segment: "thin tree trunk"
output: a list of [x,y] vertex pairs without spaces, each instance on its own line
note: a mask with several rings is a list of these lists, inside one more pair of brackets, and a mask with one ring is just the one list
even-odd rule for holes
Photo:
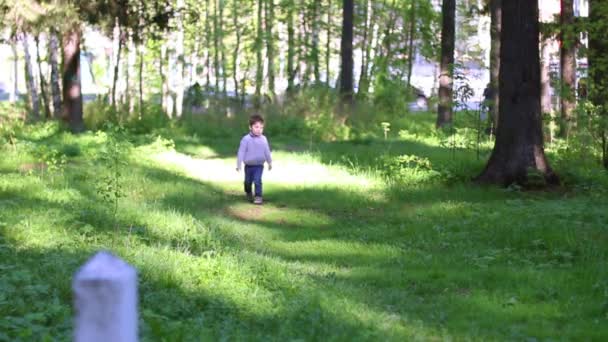
[[296,73],[294,66],[295,52],[295,39],[294,18],[293,11],[294,4],[292,0],[287,3],[287,31],[288,35],[287,66],[287,93],[290,94],[294,91],[294,81]]
[[177,27],[175,47],[175,54],[177,66],[177,70],[176,77],[177,75],[175,94],[175,112],[178,119],[182,117],[183,111],[183,106],[185,83],[184,85],[185,73],[184,39],[184,19],[182,14],[185,4],[184,0],[177,0],[177,11],[175,17]]
[[328,86],[330,85],[331,73],[330,65],[331,49],[331,42],[332,24],[333,26],[332,17],[332,0],[328,0],[327,17],[327,30],[326,45],[325,58],[326,78],[326,82]]
[[536,179],[544,179],[545,184],[557,184],[558,178],[549,165],[544,153],[540,101],[540,66],[539,41],[538,0],[509,0],[502,3],[502,19],[503,29],[501,35],[500,91],[501,96],[499,122],[494,149],[486,167],[476,181],[507,186],[513,183],[530,186],[542,186],[544,182]]
[[49,60],[51,71],[51,87],[53,110],[53,115],[55,119],[60,119],[62,116],[62,109],[61,104],[62,100],[61,95],[60,81],[59,70],[58,55],[59,44],[57,36],[55,29],[51,28],[49,38]]
[[265,25],[266,33],[267,65],[268,87],[269,95],[274,102],[275,96],[275,66],[274,68],[275,60],[275,52],[273,31],[274,17],[274,0],[266,0],[266,16]]
[[312,17],[311,19],[312,23],[312,35],[311,58],[313,66],[313,72],[315,83],[320,84],[320,72],[319,49],[319,18],[320,0],[313,0]]
[[215,87],[214,94],[217,96],[220,89],[220,84],[219,86],[220,78],[220,70],[219,49],[220,51],[219,44],[219,36],[218,13],[218,5],[217,1],[221,0],[215,0],[214,3],[213,30],[214,52],[214,73]]
[[138,44],[139,66],[139,120],[143,119],[144,111],[144,89],[143,85],[144,79],[144,63],[145,49],[142,41]]
[[413,70],[413,66],[415,62],[416,54],[416,48],[414,43],[416,36],[416,18],[417,20],[416,11],[416,0],[411,0],[411,4],[409,21],[408,48],[407,76],[407,89],[411,89],[411,81]]
[[218,0],[219,18],[218,29],[219,27],[219,35],[218,40],[219,38],[220,56],[220,64],[222,79],[222,86],[221,90],[224,97],[226,99],[227,91],[227,72],[226,59],[226,55],[224,47],[224,22],[223,18],[224,8],[224,0]]
[[371,22],[371,13],[372,11],[371,0],[366,0],[364,4],[364,11],[363,32],[361,52],[361,64],[360,75],[358,85],[358,95],[362,96],[367,94],[367,84],[368,62],[367,57],[370,57],[367,53],[368,49],[368,33],[370,28]]
[[493,120],[493,126],[496,128],[498,124],[498,120],[500,100],[499,93],[500,93],[499,84],[500,52],[500,48],[501,40],[500,40],[502,25],[502,0],[490,0],[491,22],[491,26],[490,33],[491,37],[490,60],[490,83],[492,94],[490,113],[490,119]]
[[550,73],[550,50],[548,44],[548,38],[541,42],[541,113],[550,115],[552,119],[549,125],[549,141],[553,141],[555,137],[556,126],[553,120],[556,113],[553,110],[551,94]]
[[23,33],[21,36],[23,46],[24,54],[26,86],[28,94],[29,108],[31,113],[32,119],[37,120],[40,118],[39,105],[40,105],[39,101],[38,92],[36,85],[35,78],[33,71],[32,62],[27,34]]
[[455,0],[443,0],[442,7],[442,23],[441,46],[441,69],[439,91],[439,98],[438,115],[436,125],[438,128],[443,127],[452,123],[453,110],[452,106],[453,86],[453,70],[454,58],[455,36]]
[[239,58],[241,38],[241,30],[239,26],[239,10],[238,0],[233,0],[233,25],[235,30],[236,40],[235,46],[234,48],[232,61],[233,63],[233,80],[234,84],[235,96],[238,100],[239,96],[239,83],[238,79],[239,71],[240,58]]
[[300,51],[299,55],[300,81],[301,85],[306,86],[309,84],[310,78],[310,74],[312,69],[309,64],[310,45],[310,34],[308,28],[309,23],[308,22],[306,3],[301,4],[300,21]]
[[258,0],[257,19],[257,32],[255,40],[256,60],[256,71],[255,92],[254,106],[259,109],[261,102],[261,90],[263,83],[263,64],[264,62],[262,57],[263,39],[263,0]]
[[135,92],[135,83],[131,82],[131,78],[135,79],[136,75],[137,54],[137,50],[134,42],[133,33],[131,33],[129,39],[128,52],[126,74],[126,89],[125,94],[128,111],[130,116],[134,113],[136,101]]
[[351,103],[353,98],[353,28],[354,6],[353,0],[343,0],[343,19],[341,41],[341,66],[340,89],[341,98],[344,103]]
[[116,23],[114,29],[114,39],[113,43],[114,59],[114,69],[112,86],[111,95],[111,105],[115,113],[117,109],[116,104],[116,92],[119,74],[119,69],[121,52],[123,43],[122,38],[122,30],[118,21],[118,18],[116,18]]
[[39,36],[35,36],[36,51],[37,63],[38,67],[40,87],[41,91],[42,102],[44,107],[45,115],[45,119],[51,119],[51,113],[49,103],[48,94],[46,90],[46,80],[42,68],[42,62],[40,52]]
[[80,64],[80,50],[81,32],[79,27],[73,27],[65,33],[63,40],[63,98],[64,102],[62,107],[64,111],[63,119],[68,123],[72,132],[77,133],[84,131],[82,94],[81,89]]
[[575,95],[576,71],[576,31],[574,27],[574,11],[573,0],[560,0],[561,5],[560,24],[561,29],[560,40],[560,62],[561,84],[562,90],[560,94],[561,107],[560,136],[564,138],[568,138],[574,119],[574,112],[576,104]]
[[210,79],[210,67],[211,69],[210,61],[211,57],[210,53],[211,49],[211,39],[212,35],[209,20],[210,4],[210,0],[206,0],[205,15],[205,62],[206,78],[206,82],[205,89],[209,91],[211,82]]
[[13,90],[10,95],[10,102],[14,104],[18,101],[19,95],[19,91],[18,86],[19,82],[19,76],[18,65],[19,57],[17,47],[17,40],[12,38],[11,43],[11,48],[13,55]]

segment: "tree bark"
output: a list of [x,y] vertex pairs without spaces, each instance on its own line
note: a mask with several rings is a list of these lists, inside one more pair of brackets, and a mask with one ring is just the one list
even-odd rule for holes
[[327,28],[326,45],[325,58],[326,78],[326,82],[328,87],[330,85],[331,75],[330,63],[331,51],[331,42],[332,24],[333,26],[332,17],[332,0],[328,0],[327,17]]
[[177,0],[177,11],[175,17],[177,27],[175,47],[175,54],[177,66],[177,71],[176,76],[177,76],[175,93],[176,93],[175,107],[177,119],[181,118],[183,113],[183,108],[185,84],[185,66],[184,43],[184,19],[182,13],[185,7],[185,0]]
[[214,66],[215,86],[214,93],[216,97],[220,89],[220,46],[219,37],[220,35],[219,30],[218,15],[219,17],[218,10],[218,0],[214,2],[213,30],[214,52]]
[[598,137],[601,142],[602,162],[604,167],[608,170],[608,102],[605,97],[608,92],[608,60],[608,40],[604,37],[608,31],[608,5],[605,1],[599,0],[589,0],[589,19],[590,23],[589,34],[589,48],[588,52],[589,66],[589,75],[591,83],[589,98],[596,107],[598,112]]
[[452,106],[453,88],[453,69],[454,59],[455,37],[455,0],[443,0],[442,7],[442,23],[441,46],[441,53],[439,95],[438,115],[436,125],[438,128],[443,127],[452,123],[453,110]]
[[13,90],[10,95],[10,102],[14,104],[19,100],[19,88],[18,90],[19,78],[18,64],[19,57],[17,49],[17,43],[18,43],[16,39],[11,39],[11,48],[13,55]]
[[31,117],[34,120],[38,120],[40,117],[40,112],[39,107],[40,105],[39,98],[32,66],[32,57],[30,53],[28,39],[27,34],[23,33],[21,37],[24,53],[25,70],[26,86],[28,94],[28,101]]
[[409,29],[408,40],[409,38],[408,47],[407,80],[407,89],[410,89],[411,85],[411,81],[413,70],[413,66],[415,61],[416,55],[416,48],[414,43],[416,36],[416,22],[417,18],[416,13],[416,0],[411,0],[411,4],[409,21]]
[[61,95],[60,81],[59,70],[58,55],[59,44],[57,36],[55,29],[51,28],[49,38],[49,60],[51,71],[51,89],[53,109],[53,115],[55,119],[60,119],[62,116],[62,109],[61,104],[62,100]]
[[353,27],[354,5],[353,0],[343,0],[343,18],[341,38],[341,62],[340,85],[340,93],[343,103],[352,104],[353,96]]
[[42,102],[44,109],[45,115],[45,119],[51,119],[51,113],[49,103],[48,94],[46,90],[46,80],[42,68],[42,61],[40,51],[39,36],[35,37],[37,63],[39,76],[39,81],[40,85]]
[[274,100],[275,96],[275,52],[273,31],[274,17],[274,0],[266,0],[265,22],[266,36],[267,69],[268,85],[269,96]]
[[111,105],[115,113],[117,109],[116,104],[116,93],[119,74],[119,69],[121,52],[123,43],[122,35],[123,35],[119,22],[117,17],[115,20],[114,37],[113,36],[114,67],[113,78],[111,94]]
[[208,91],[210,88],[211,81],[210,80],[210,71],[211,67],[210,62],[211,57],[210,53],[211,49],[211,39],[212,35],[210,26],[209,22],[210,4],[210,0],[206,0],[205,15],[205,62],[206,78],[206,82],[205,89]]
[[224,12],[224,6],[225,8],[224,0],[218,0],[219,21],[218,25],[219,31],[219,37],[218,37],[220,44],[219,43],[220,53],[220,65],[222,81],[222,86],[221,91],[224,98],[226,98],[227,92],[227,71],[226,54],[224,46],[225,42],[224,41],[225,32],[224,34],[224,18],[223,20]]
[[138,45],[139,67],[139,120],[143,119],[144,111],[144,89],[143,84],[144,80],[144,64],[145,50],[143,42],[139,42]]
[[498,123],[499,103],[500,100],[499,95],[500,91],[499,86],[500,51],[500,40],[502,25],[501,23],[502,19],[502,0],[490,0],[491,22],[491,27],[490,31],[491,37],[490,60],[490,84],[492,91],[490,114],[489,120],[492,120],[492,124],[496,128]]
[[320,74],[320,69],[319,46],[319,20],[320,0],[313,0],[313,4],[311,17],[312,25],[312,36],[311,57],[311,61],[313,65],[313,73],[316,85],[321,83]]
[[364,11],[363,32],[361,52],[361,64],[360,75],[358,85],[358,91],[357,96],[363,97],[367,94],[368,86],[367,88],[368,80],[368,66],[369,50],[368,37],[371,24],[371,20],[372,8],[371,0],[365,0],[364,7]]
[[232,60],[233,66],[233,80],[234,84],[235,96],[238,100],[239,96],[239,82],[238,80],[240,59],[239,57],[242,32],[239,26],[239,6],[237,0],[233,0],[233,25],[235,30],[236,40],[235,46],[233,52],[233,56]]
[[287,30],[288,36],[287,65],[287,93],[290,94],[294,91],[294,83],[296,72],[294,65],[295,55],[295,40],[294,17],[294,9],[293,11],[294,4],[292,0],[287,3]]
[[80,51],[81,31],[79,27],[73,27],[66,32],[63,38],[63,101],[63,118],[68,124],[72,132],[77,133],[84,131],[82,94],[81,89],[80,60]]
[[573,0],[561,0],[560,27],[561,27],[560,38],[560,59],[561,89],[560,96],[561,106],[560,137],[567,138],[574,120],[574,112],[576,104],[575,95],[576,73],[576,49],[577,33],[574,27],[574,11]]
[[[541,41],[541,109],[541,113],[550,115],[553,120],[555,114],[553,110],[551,94],[550,64],[550,53],[548,45],[548,38]],[[555,124],[552,120],[549,126],[549,141],[553,141],[555,137],[555,130],[556,132]]]
[[484,171],[477,177],[477,181],[505,186],[515,183],[526,186],[538,186],[546,184],[558,184],[558,178],[549,165],[544,153],[540,101],[540,70],[539,37],[538,0],[509,0],[502,3],[501,59],[499,80],[500,94],[499,122],[494,149]]
[[257,17],[257,32],[255,40],[256,60],[256,73],[255,86],[254,107],[259,108],[261,104],[261,91],[263,83],[263,64],[264,62],[262,57],[263,39],[263,15],[263,0],[258,0]]

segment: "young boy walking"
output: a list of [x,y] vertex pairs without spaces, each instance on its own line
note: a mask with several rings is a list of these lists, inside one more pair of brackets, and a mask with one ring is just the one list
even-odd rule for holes
[[[266,138],[263,134],[264,124],[264,119],[259,115],[252,115],[249,120],[250,132],[241,139],[237,155],[237,165],[236,170],[239,172],[243,163],[245,164],[244,172],[245,174],[244,188],[247,198],[255,204],[262,204],[262,175],[264,167],[264,162],[268,163],[268,169],[272,170],[272,161],[271,154],[268,142]],[[252,193],[252,183],[255,184],[255,198]]]

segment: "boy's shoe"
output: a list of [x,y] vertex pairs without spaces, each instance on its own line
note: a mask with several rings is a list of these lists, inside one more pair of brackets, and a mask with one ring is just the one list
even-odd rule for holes
[[253,202],[254,200],[254,198],[252,194],[250,193],[246,193],[246,197],[248,202]]
[[261,196],[256,196],[254,199],[253,203],[256,204],[260,205],[264,202],[263,201]]

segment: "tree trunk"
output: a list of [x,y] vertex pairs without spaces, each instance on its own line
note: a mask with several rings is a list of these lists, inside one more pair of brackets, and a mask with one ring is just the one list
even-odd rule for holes
[[574,120],[574,112],[576,104],[575,95],[576,71],[576,48],[577,32],[574,26],[574,11],[573,0],[561,0],[561,4],[560,25],[561,29],[560,36],[560,59],[561,89],[560,96],[561,106],[560,137],[567,138]]
[[296,74],[294,66],[295,52],[295,36],[293,8],[294,6],[293,1],[289,1],[287,4],[287,30],[288,36],[287,65],[287,93],[290,94],[294,91],[294,81]]
[[263,64],[264,62],[262,57],[263,39],[263,15],[263,0],[258,0],[257,17],[257,32],[255,40],[256,62],[256,72],[255,87],[254,106],[259,109],[261,102],[261,90],[263,83]]
[[129,39],[127,60],[126,77],[126,82],[125,99],[130,117],[134,113],[136,101],[135,90],[136,92],[135,82],[131,82],[131,79],[135,79],[136,75],[137,53],[136,46],[134,40],[133,33],[131,33]]
[[320,0],[313,0],[312,15],[311,21],[312,23],[312,36],[311,57],[311,61],[313,65],[313,73],[316,85],[321,83],[320,74],[320,69],[319,46],[319,20]]
[[275,53],[273,32],[274,14],[274,0],[266,0],[266,18],[265,22],[266,34],[267,64],[268,80],[268,87],[269,95],[274,101],[275,97],[275,70],[274,66],[275,62]]
[[233,77],[235,96],[238,100],[239,96],[239,81],[238,81],[240,58],[239,58],[241,39],[241,29],[239,26],[239,10],[238,0],[233,0],[233,25],[235,30],[236,40],[235,46],[233,52],[233,56],[232,60],[233,66]]
[[416,48],[414,44],[416,36],[416,0],[411,0],[410,16],[409,21],[408,47],[407,78],[407,89],[410,89],[411,85],[411,81],[413,70],[413,66],[415,61],[416,55]]
[[42,62],[40,52],[39,36],[35,37],[36,50],[36,54],[40,85],[42,102],[44,109],[45,115],[45,119],[50,119],[51,115],[49,103],[48,94],[46,90],[46,80],[42,68]]
[[220,44],[219,40],[220,32],[219,34],[218,11],[218,1],[222,0],[218,0],[214,2],[213,30],[214,48],[214,66],[215,86],[214,93],[216,97],[220,89],[220,49],[219,44]]
[[49,60],[51,71],[51,89],[53,109],[53,115],[55,119],[60,119],[62,116],[62,109],[61,104],[62,100],[61,95],[60,81],[59,70],[58,55],[59,43],[57,37],[57,33],[55,29],[51,28],[49,38]]
[[14,104],[19,100],[19,91],[18,87],[19,81],[18,63],[19,57],[17,47],[17,40],[11,40],[11,48],[13,55],[13,90],[10,95],[10,102]]
[[597,108],[599,117],[597,118],[599,122],[597,133],[601,142],[602,156],[602,162],[605,168],[608,169],[608,102],[605,97],[608,92],[608,60],[608,40],[604,37],[608,31],[608,5],[605,1],[599,0],[589,0],[589,19],[590,23],[589,34],[589,48],[588,52],[589,64],[589,74],[591,82],[589,97],[591,101]]
[[353,26],[354,4],[353,0],[343,0],[343,18],[341,38],[341,62],[340,85],[340,93],[343,102],[348,104],[352,103],[353,97]]
[[121,28],[117,17],[116,22],[114,29],[113,38],[114,66],[114,70],[111,94],[111,105],[115,113],[117,109],[116,104],[116,92],[119,74],[119,69],[121,52],[123,43],[122,34],[122,28]]
[[81,89],[80,62],[80,51],[81,31],[79,27],[73,27],[66,32],[63,38],[63,107],[63,118],[69,125],[72,132],[77,133],[84,131],[82,94]]
[[438,128],[443,127],[452,123],[453,110],[452,106],[453,88],[453,70],[454,58],[455,36],[455,0],[443,0],[442,7],[442,23],[441,46],[441,52],[439,96],[438,115],[436,125]]
[[[541,42],[541,113],[550,115],[553,120],[555,114],[552,107],[551,89],[550,68],[550,53],[548,43],[548,38]],[[553,141],[555,137],[555,133],[556,129],[555,124],[552,120],[549,125],[549,141]]]
[[498,124],[499,102],[500,100],[499,95],[500,91],[499,86],[500,52],[502,21],[502,0],[490,0],[491,20],[491,28],[490,32],[491,36],[490,63],[490,84],[492,91],[490,114],[490,119],[493,120],[493,126],[496,128]]
[[33,73],[32,60],[29,48],[29,44],[27,34],[23,33],[21,36],[23,46],[24,54],[26,86],[28,95],[28,102],[32,120],[38,120],[40,117],[39,106],[39,102],[38,91],[36,86],[35,77]]
[[333,26],[332,19],[332,0],[328,0],[327,17],[327,28],[326,47],[325,56],[326,78],[326,82],[328,87],[330,85],[331,73],[330,65],[331,49],[331,40],[332,24]]
[[218,37],[220,44],[219,43],[220,51],[220,65],[222,80],[222,86],[221,91],[225,99],[226,98],[227,92],[227,76],[226,55],[224,47],[225,42],[224,41],[224,21],[223,16],[225,4],[224,3],[225,0],[218,0],[219,21],[218,25],[219,31],[219,37]]
[[144,90],[143,85],[144,79],[144,62],[145,50],[143,42],[139,42],[138,45],[139,67],[139,120],[143,119],[144,111]]
[[177,11],[175,17],[177,27],[175,47],[175,53],[177,68],[176,77],[177,75],[175,94],[176,92],[175,103],[176,116],[178,119],[182,117],[183,111],[184,94],[185,86],[184,82],[185,76],[185,67],[184,44],[184,21],[182,12],[183,12],[185,4],[184,0],[177,0]]
[[500,96],[499,121],[494,149],[486,167],[476,181],[484,183],[498,184],[505,186],[515,183],[527,186],[535,186],[558,183],[558,177],[552,170],[544,154],[540,100],[540,66],[539,41],[538,0],[511,0],[503,2],[502,7],[501,57],[499,78]]
[[205,89],[208,91],[210,88],[211,81],[210,80],[210,71],[211,67],[210,63],[211,55],[210,53],[211,49],[211,39],[212,35],[209,20],[210,4],[210,0],[206,0],[205,15],[205,62],[206,78],[206,82]]
[[364,11],[363,32],[361,52],[361,64],[360,75],[358,85],[358,91],[357,96],[364,97],[367,93],[368,63],[369,54],[367,53],[368,49],[368,37],[371,24],[371,20],[372,8],[371,0],[365,0],[364,7]]
[[310,79],[310,74],[312,69],[309,64],[310,45],[310,34],[308,28],[308,16],[306,3],[301,4],[300,19],[300,29],[299,34],[300,36],[299,53],[300,84],[303,86],[308,86]]

